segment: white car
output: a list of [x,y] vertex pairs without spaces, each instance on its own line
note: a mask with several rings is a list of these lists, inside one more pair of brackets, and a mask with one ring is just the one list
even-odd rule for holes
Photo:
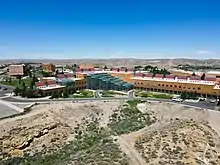
[[182,102],[184,100],[178,97],[174,97],[173,96],[172,101],[178,102]]
[[211,98],[210,103],[216,103],[217,100],[213,99],[212,100]]

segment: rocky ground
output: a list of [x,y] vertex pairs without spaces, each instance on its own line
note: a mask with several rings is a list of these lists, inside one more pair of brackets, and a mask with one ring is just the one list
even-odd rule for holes
[[[104,127],[107,124],[109,116],[110,116],[114,109],[118,108],[120,102],[106,102],[72,103],[58,103],[38,105],[34,107],[30,113],[23,116],[4,120],[0,121],[0,138],[1,158],[4,154],[8,154],[12,156],[21,156],[25,153],[33,154],[34,153],[43,151],[46,152],[50,149],[59,148],[66,141],[71,140],[74,136],[74,132],[75,128],[80,126],[83,121],[87,120],[88,122],[93,119],[96,118],[100,119],[99,124]],[[102,109],[103,103],[105,108]]]
[[198,163],[206,165],[216,165],[220,164],[220,141],[219,137],[220,131],[220,114],[216,112],[186,107],[178,104],[154,102],[131,101],[127,102],[112,101],[108,102],[104,101],[96,101],[92,102],[65,102],[37,105],[33,107],[30,113],[17,117],[0,121],[0,164],[9,164],[9,162],[20,162],[17,164],[29,164],[34,165],[43,164],[47,165],[62,164],[71,164],[78,165],[89,164],[112,165],[117,164],[146,165],[171,165],[181,165],[185,164],[192,165]]

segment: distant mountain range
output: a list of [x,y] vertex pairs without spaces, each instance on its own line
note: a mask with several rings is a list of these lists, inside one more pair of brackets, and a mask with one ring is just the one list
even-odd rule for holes
[[0,60],[0,64],[17,63],[23,62],[40,63],[46,63],[50,62],[55,64],[66,65],[73,65],[74,63],[78,64],[89,65],[93,64],[94,65],[100,65],[104,66],[105,65],[114,67],[119,66],[125,66],[129,67],[139,65],[155,65],[159,67],[166,68],[171,68],[180,64],[199,65],[206,65],[213,66],[220,65],[220,59],[207,59],[203,60],[195,59],[186,59],[182,58],[170,59],[142,59],[128,58],[124,58],[104,59],[91,59],[87,58],[85,59],[14,59],[4,60]]

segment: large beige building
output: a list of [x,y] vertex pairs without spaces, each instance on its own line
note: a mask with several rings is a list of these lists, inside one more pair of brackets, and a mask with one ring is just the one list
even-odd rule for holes
[[25,64],[16,64],[14,65],[15,64],[9,66],[9,75],[12,76],[24,76],[26,72],[26,68]]

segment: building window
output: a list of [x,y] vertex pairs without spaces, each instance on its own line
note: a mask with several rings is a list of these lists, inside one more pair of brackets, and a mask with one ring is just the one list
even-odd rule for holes
[[160,86],[160,84],[157,85]]
[[195,90],[195,88],[192,89]]
[[189,86],[188,89],[191,89]]
[[170,85],[170,87],[173,87],[173,85]]
[[181,88],[181,86],[178,87]]
[[141,84],[143,84],[142,82]]
[[178,85],[173,86],[176,88],[177,86]]
[[182,88],[185,89],[185,87]]
[[201,87],[198,87],[198,90],[201,90]]
[[164,84],[161,85],[164,86]]
[[168,87],[168,85],[165,86]]

